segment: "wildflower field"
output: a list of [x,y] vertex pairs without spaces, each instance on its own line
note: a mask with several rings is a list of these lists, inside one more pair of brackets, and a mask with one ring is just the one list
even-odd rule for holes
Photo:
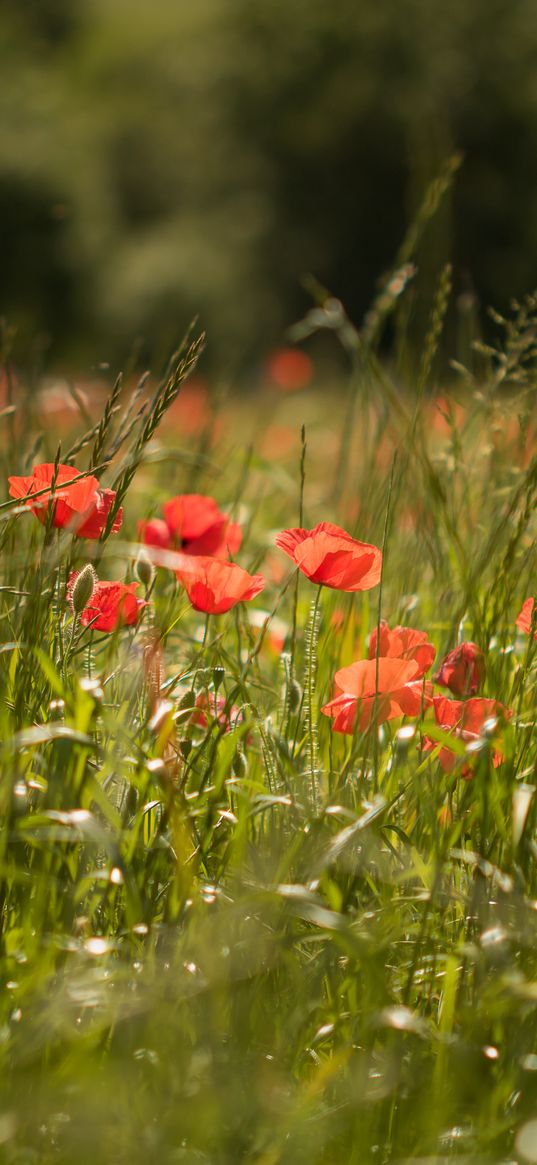
[[1,617],[1,882],[0,1159],[10,1165],[117,1163],[304,1165],[537,1161],[537,821],[535,500],[537,496],[536,301],[529,300],[495,323],[496,341],[436,378],[436,353],[446,296],[441,287],[412,382],[395,362],[379,361],[371,332],[356,332],[337,300],[321,298],[302,329],[331,331],[346,355],[348,378],[313,372],[301,347],[273,354],[263,384],[249,397],[205,382],[197,366],[205,341],[191,334],[163,372],[85,386],[29,382],[6,353],[2,384]]

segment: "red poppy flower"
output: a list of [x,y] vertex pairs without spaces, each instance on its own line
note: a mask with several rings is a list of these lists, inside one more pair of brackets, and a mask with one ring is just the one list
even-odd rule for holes
[[171,548],[171,537],[169,529],[165,521],[159,518],[155,518],[138,524],[138,532],[141,539],[145,545],[166,550]]
[[[441,696],[435,696],[432,701],[436,723],[443,731],[468,744],[478,741],[487,720],[508,720],[512,715],[512,711],[496,700],[478,697],[463,701],[454,700]],[[448,745],[444,745],[437,756],[444,771],[451,772],[457,764],[457,754]],[[423,746],[426,752],[436,748],[437,744],[430,738],[424,735]],[[503,759],[499,751],[495,750],[492,762],[496,768]],[[466,778],[472,775],[471,767],[466,763],[461,770],[461,775]]]
[[223,614],[240,602],[252,599],[264,589],[265,579],[260,575],[251,575],[241,567],[225,560],[201,555],[190,558],[187,565],[176,571],[177,578],[186,589],[190,601],[195,610],[209,614]]
[[215,557],[225,557],[229,554],[235,554],[242,542],[242,532],[238,524],[231,522],[226,514],[221,511],[213,498],[195,494],[176,495],[163,505],[164,519],[153,519],[139,524],[139,534],[145,544],[164,549],[177,548],[190,555],[201,555]]
[[332,588],[351,592],[367,590],[378,584],[381,576],[382,554],[377,547],[357,541],[341,528],[331,523],[323,522],[311,530],[296,528],[283,531],[276,537],[276,545],[291,557],[302,572],[312,581]]
[[[379,656],[383,658],[395,658],[415,661],[419,666],[418,678],[424,675],[431,666],[436,652],[433,644],[428,641],[427,633],[400,626],[390,629],[386,621],[382,620],[380,625]],[[377,654],[377,629],[375,628],[370,637],[369,646],[369,659],[375,659]]]
[[[534,608],[534,599],[529,596],[524,602],[521,610],[516,620],[516,625],[520,630],[529,635],[531,631],[532,619]],[[537,630],[534,634],[534,639],[537,639]]]
[[[105,632],[113,632],[118,626],[133,625],[137,622],[140,614],[147,602],[136,597],[135,592],[139,583],[124,584],[120,582],[97,581],[91,599],[80,614],[80,621],[83,626],[89,626],[93,629]],[[76,571],[70,576],[66,597],[71,598],[73,587],[78,575]]]
[[270,354],[266,362],[266,370],[274,385],[284,391],[294,391],[304,388],[310,383],[313,373],[313,364],[309,356],[299,349],[287,347],[276,349]]
[[[98,479],[91,475],[83,477],[72,466],[60,464],[56,468],[53,463],[44,463],[33,468],[32,475],[23,477],[11,476],[9,480],[10,496],[23,499],[41,523],[45,524],[50,497],[54,496],[52,522],[53,527],[69,528],[76,536],[91,539],[98,539],[106,525],[108,515],[116,497],[115,490],[100,489]],[[49,489],[34,501],[26,500],[28,495],[52,485],[55,472],[57,468],[56,481],[53,492]],[[123,511],[119,508],[111,531],[116,532],[120,529]],[[70,480],[73,484],[64,486]]]
[[337,671],[334,678],[337,694],[333,699],[321,708],[322,713],[333,718],[333,730],[353,735],[357,718],[360,731],[365,731],[375,719],[376,725],[400,715],[418,716],[422,708],[423,686],[419,681],[420,667],[416,661],[399,659],[380,658],[376,660],[361,660]]
[[433,677],[435,683],[441,686],[446,687],[455,695],[463,697],[475,695],[484,679],[485,673],[485,660],[484,655],[480,648],[473,642],[463,642],[448,653],[441,663],[439,668]]

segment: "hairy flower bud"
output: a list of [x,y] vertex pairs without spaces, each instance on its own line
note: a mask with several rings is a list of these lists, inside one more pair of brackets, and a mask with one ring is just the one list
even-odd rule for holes
[[87,564],[70,582],[69,587],[69,595],[72,607],[75,615],[80,615],[92,598],[98,579],[95,571],[91,564]]
[[140,549],[137,556],[134,568],[135,575],[139,582],[148,590],[152,584],[155,574],[155,569],[153,564],[144,550]]

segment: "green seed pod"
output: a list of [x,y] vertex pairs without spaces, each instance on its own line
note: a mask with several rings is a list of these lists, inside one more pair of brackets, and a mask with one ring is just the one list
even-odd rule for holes
[[71,602],[74,613],[77,615],[81,614],[91,599],[95,589],[98,579],[95,571],[91,564],[87,564],[80,572],[77,576],[72,587],[71,594]]

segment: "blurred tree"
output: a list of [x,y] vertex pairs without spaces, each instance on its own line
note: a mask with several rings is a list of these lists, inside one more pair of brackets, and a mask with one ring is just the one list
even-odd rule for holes
[[71,36],[79,29],[84,17],[86,8],[85,0],[78,0],[75,6],[68,0],[40,0],[37,5],[34,0],[4,0],[4,15],[17,24],[20,35],[35,41],[45,43],[47,48],[52,50]]
[[200,0],[193,6],[170,0],[85,0],[75,7],[64,0],[45,0],[38,5],[7,0],[0,38],[3,80],[1,93],[0,229],[8,262],[0,294],[0,310],[53,337],[56,352],[85,360],[91,352],[115,360],[136,333],[149,337],[157,354],[169,346],[188,318],[198,312],[209,329],[213,359],[254,360],[307,305],[299,277],[311,270],[344,301],[359,322],[432,175],[455,147],[466,154],[454,195],[421,243],[412,303],[416,320],[426,313],[438,271],[450,251],[454,254],[456,288],[474,284],[482,300],[499,304],[532,288],[537,250],[537,214],[532,193],[537,171],[536,15],[533,0],[414,0],[340,0],[334,7],[321,0]]

